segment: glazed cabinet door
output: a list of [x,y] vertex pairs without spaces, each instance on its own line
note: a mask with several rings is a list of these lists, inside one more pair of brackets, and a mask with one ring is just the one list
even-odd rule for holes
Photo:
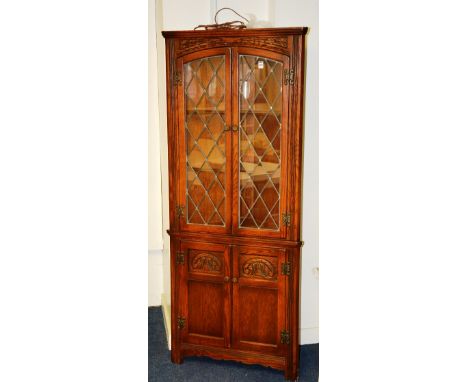
[[287,344],[283,335],[286,328],[286,290],[287,276],[281,274],[282,265],[286,260],[286,251],[282,249],[265,249],[250,247],[238,247],[234,249],[233,260],[233,348],[256,351],[279,355],[285,354]]
[[180,218],[180,227],[182,231],[225,233],[231,232],[231,136],[229,132],[231,123],[231,58],[229,49],[211,49],[187,55],[178,60],[177,69],[180,76],[177,88],[178,138],[179,164],[178,187],[179,191],[177,207]]
[[229,346],[230,338],[230,323],[231,311],[230,262],[229,247],[225,245],[202,243],[181,242],[176,261],[179,272],[179,294],[178,325],[182,342],[186,343],[224,347]]
[[233,55],[233,123],[234,127],[233,142],[234,183],[233,188],[233,230],[236,234],[257,236],[286,237],[286,226],[283,219],[288,212],[288,176],[287,172],[288,154],[289,57],[280,54],[249,48],[235,48]]

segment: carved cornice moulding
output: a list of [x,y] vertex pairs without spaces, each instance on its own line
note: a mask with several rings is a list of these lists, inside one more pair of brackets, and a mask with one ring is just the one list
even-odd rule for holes
[[183,38],[178,41],[178,46],[177,55],[180,56],[184,55],[193,51],[197,51],[205,49],[229,46],[242,46],[278,51],[284,54],[288,54],[288,38],[285,36],[264,36],[260,37],[246,36],[239,36],[235,37],[212,37],[208,39],[199,37],[195,38]]

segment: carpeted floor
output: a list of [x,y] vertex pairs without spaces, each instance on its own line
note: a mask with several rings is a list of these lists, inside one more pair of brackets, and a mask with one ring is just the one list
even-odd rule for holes
[[[148,330],[149,382],[241,382],[284,382],[283,373],[274,369],[228,361],[217,361],[202,357],[186,357],[181,365],[172,364],[170,360],[170,353],[168,349],[161,308],[153,307],[148,310]],[[319,345],[301,345],[300,365],[299,381],[318,382],[319,359]]]

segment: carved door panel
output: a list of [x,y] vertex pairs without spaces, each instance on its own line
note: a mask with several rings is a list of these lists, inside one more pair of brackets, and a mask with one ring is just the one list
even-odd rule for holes
[[231,231],[231,135],[230,131],[231,119],[231,67],[230,50],[225,48],[217,48],[191,54],[179,59],[177,65],[181,77],[177,86],[178,111],[179,161],[179,190],[177,210],[180,215],[180,226],[183,231],[227,233]]
[[233,134],[233,172],[234,176],[233,193],[233,232],[240,235],[279,237],[286,238],[287,232],[284,220],[288,213],[287,196],[288,131],[289,79],[289,57],[280,54],[251,48],[235,48],[233,55],[233,125],[238,127]]
[[266,249],[247,247],[238,247],[234,249],[233,260],[233,347],[238,349],[259,351],[274,354],[284,354],[287,345],[285,340],[282,336],[282,332],[286,330],[286,292],[287,276],[282,274],[282,266],[286,260],[286,251],[282,249]]
[[179,269],[179,314],[177,318],[182,342],[195,344],[228,347],[230,340],[231,295],[230,278],[230,263],[229,246],[217,244],[182,242],[180,246],[178,265]]

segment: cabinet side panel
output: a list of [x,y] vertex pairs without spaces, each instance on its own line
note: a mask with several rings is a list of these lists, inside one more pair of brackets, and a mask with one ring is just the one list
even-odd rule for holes
[[295,74],[295,80],[292,89],[290,98],[291,108],[290,120],[291,132],[290,136],[291,142],[290,146],[291,150],[290,173],[291,174],[290,181],[291,188],[290,201],[292,208],[292,222],[289,239],[294,240],[301,240],[301,224],[302,192],[303,134],[303,118],[304,110],[303,106],[304,78],[304,36],[294,36],[292,46],[291,66]]
[[175,69],[174,52],[174,41],[171,39],[166,39],[166,82],[167,104],[167,133],[168,149],[169,201],[170,230],[176,230],[176,217],[175,208],[177,189],[176,177],[178,164],[177,157],[177,142],[176,115],[177,105],[172,82]]

